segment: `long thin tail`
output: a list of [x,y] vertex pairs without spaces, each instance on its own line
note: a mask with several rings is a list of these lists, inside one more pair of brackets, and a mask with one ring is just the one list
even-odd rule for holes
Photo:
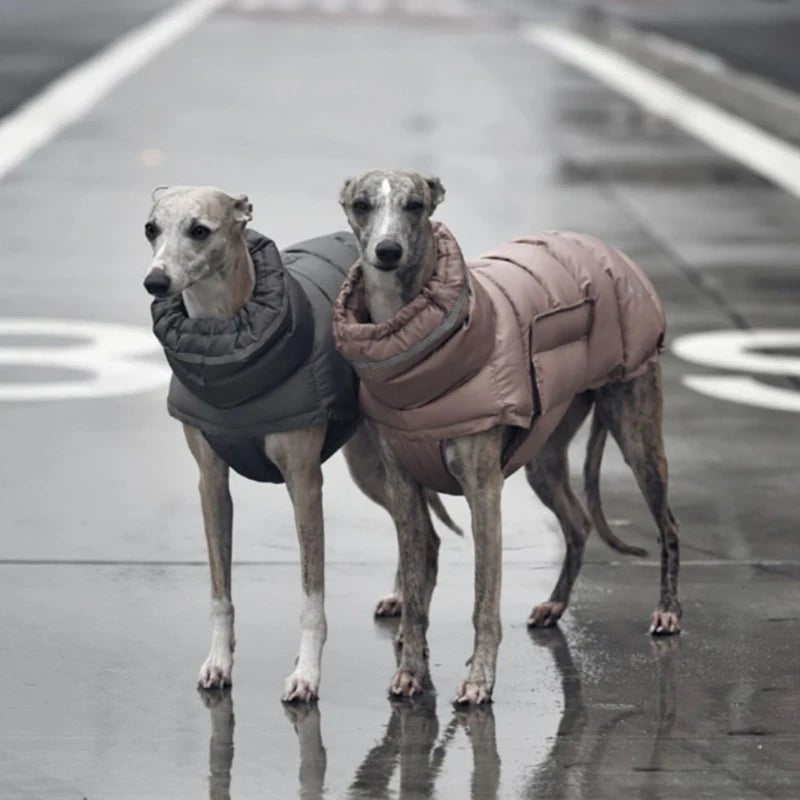
[[437,493],[428,489],[424,489],[425,497],[428,505],[438,519],[447,527],[459,536],[463,536],[463,530],[453,521]]
[[618,538],[611,530],[606,520],[602,506],[599,488],[599,478],[604,448],[607,436],[607,429],[600,418],[596,407],[592,418],[584,468],[584,484],[586,501],[591,518],[601,538],[612,548],[620,553],[642,557],[647,556],[647,551],[641,548],[630,545]]

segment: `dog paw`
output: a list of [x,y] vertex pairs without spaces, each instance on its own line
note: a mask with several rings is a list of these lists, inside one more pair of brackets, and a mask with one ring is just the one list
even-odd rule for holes
[[285,681],[284,692],[281,699],[285,703],[312,703],[318,699],[319,679],[319,671],[299,666]]
[[396,594],[392,594],[381,598],[377,603],[374,612],[374,616],[385,618],[397,617],[401,615],[402,611],[402,597]]
[[232,668],[233,664],[232,653],[228,651],[214,649],[202,666],[197,681],[198,688],[205,689],[221,689],[232,684]]
[[562,616],[566,607],[565,603],[548,601],[535,606],[532,610],[527,621],[527,626],[532,627],[541,628],[554,626]]
[[492,702],[492,688],[486,681],[472,680],[464,680],[459,686],[454,699],[454,704],[465,706],[470,706],[486,704]]
[[406,669],[399,669],[395,674],[392,680],[390,688],[390,695],[393,697],[414,697],[422,694],[424,690],[424,682],[422,677],[413,671]]
[[680,633],[680,618],[678,613],[656,609],[651,616],[649,631],[650,635],[663,636],[667,636]]

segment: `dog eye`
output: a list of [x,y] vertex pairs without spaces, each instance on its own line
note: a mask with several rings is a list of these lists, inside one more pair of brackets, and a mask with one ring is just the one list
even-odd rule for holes
[[193,226],[190,230],[190,236],[194,239],[200,241],[204,240],[210,235],[211,231],[206,225],[198,224]]
[[405,206],[405,210],[416,213],[422,211],[424,208],[424,204],[421,200],[417,199],[412,199],[407,202]]
[[155,224],[151,222],[147,222],[144,227],[145,236],[149,241],[153,241],[157,236],[159,232],[158,228]]
[[358,199],[353,202],[352,206],[353,210],[357,213],[364,213],[368,212],[371,208],[369,203],[363,199]]

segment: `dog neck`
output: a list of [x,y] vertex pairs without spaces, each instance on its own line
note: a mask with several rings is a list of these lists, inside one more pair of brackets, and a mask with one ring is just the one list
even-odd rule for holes
[[417,296],[433,275],[437,262],[437,253],[434,239],[432,233],[426,245],[423,258],[416,264],[410,264],[389,272],[379,270],[371,266],[366,266],[363,270],[366,304],[372,322],[376,323],[388,320]]
[[225,266],[207,278],[193,284],[181,293],[188,318],[230,319],[251,299],[255,285],[255,269],[243,237],[236,245],[233,252],[226,261]]

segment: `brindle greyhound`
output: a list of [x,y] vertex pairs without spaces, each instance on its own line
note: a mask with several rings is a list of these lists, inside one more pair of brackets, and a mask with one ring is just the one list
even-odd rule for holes
[[[254,267],[242,233],[252,216],[252,206],[245,195],[233,197],[214,187],[172,187],[156,197],[144,230],[155,255],[143,285],[156,298],[181,294],[189,318],[230,319],[252,296],[255,280]],[[284,701],[312,701],[318,696],[322,651],[327,631],[324,603],[324,541],[320,452],[327,433],[325,424],[265,436],[264,452],[283,474],[293,506],[300,547],[303,598],[300,647],[295,669],[285,681]],[[213,450],[200,430],[184,424],[185,438],[200,470],[199,487],[211,576],[212,614],[212,640],[210,653],[200,670],[198,683],[201,688],[222,687],[231,683],[234,645],[234,609],[231,598],[232,524],[233,506],[229,486],[229,465]],[[370,499],[388,508],[385,472],[375,458],[376,447],[371,431],[362,424],[343,450],[353,480]],[[393,594],[379,601],[376,615],[396,613],[401,600],[399,582]],[[426,496],[435,514],[449,527],[458,531],[436,494]]]
[[[661,597],[651,620],[651,634],[677,634],[681,609],[677,594],[678,568],[678,526],[667,503],[667,467],[661,431],[662,395],[660,368],[655,362],[639,377],[575,396],[565,416],[526,470],[528,482],[545,505],[558,517],[566,543],[566,554],[558,581],[549,600],[534,607],[527,623],[533,627],[554,625],[563,614],[580,567],[585,541],[591,529],[590,519],[569,485],[567,446],[591,409],[595,405],[585,465],[585,485],[591,519],[604,539],[619,550],[640,555],[644,552],[626,546],[613,536],[604,518],[599,498],[599,471],[607,430],[613,435],[634,474],[659,528],[661,552]],[[371,171],[345,182],[339,199],[359,243],[366,304],[372,323],[389,320],[424,288],[438,263],[430,216],[445,196],[440,180],[405,171]],[[502,546],[501,541],[500,504],[504,479],[500,458],[511,429],[500,427],[480,433],[451,439],[443,446],[446,465],[461,487],[471,510],[475,553],[474,649],[467,678],[458,686],[457,703],[481,703],[490,700],[495,678],[497,653],[501,637],[500,600]],[[396,695],[414,695],[429,685],[426,636],[429,602],[436,581],[438,541],[423,501],[422,487],[406,473],[378,430],[384,464],[390,480],[401,557],[404,598],[402,625],[403,657],[390,688]]]

